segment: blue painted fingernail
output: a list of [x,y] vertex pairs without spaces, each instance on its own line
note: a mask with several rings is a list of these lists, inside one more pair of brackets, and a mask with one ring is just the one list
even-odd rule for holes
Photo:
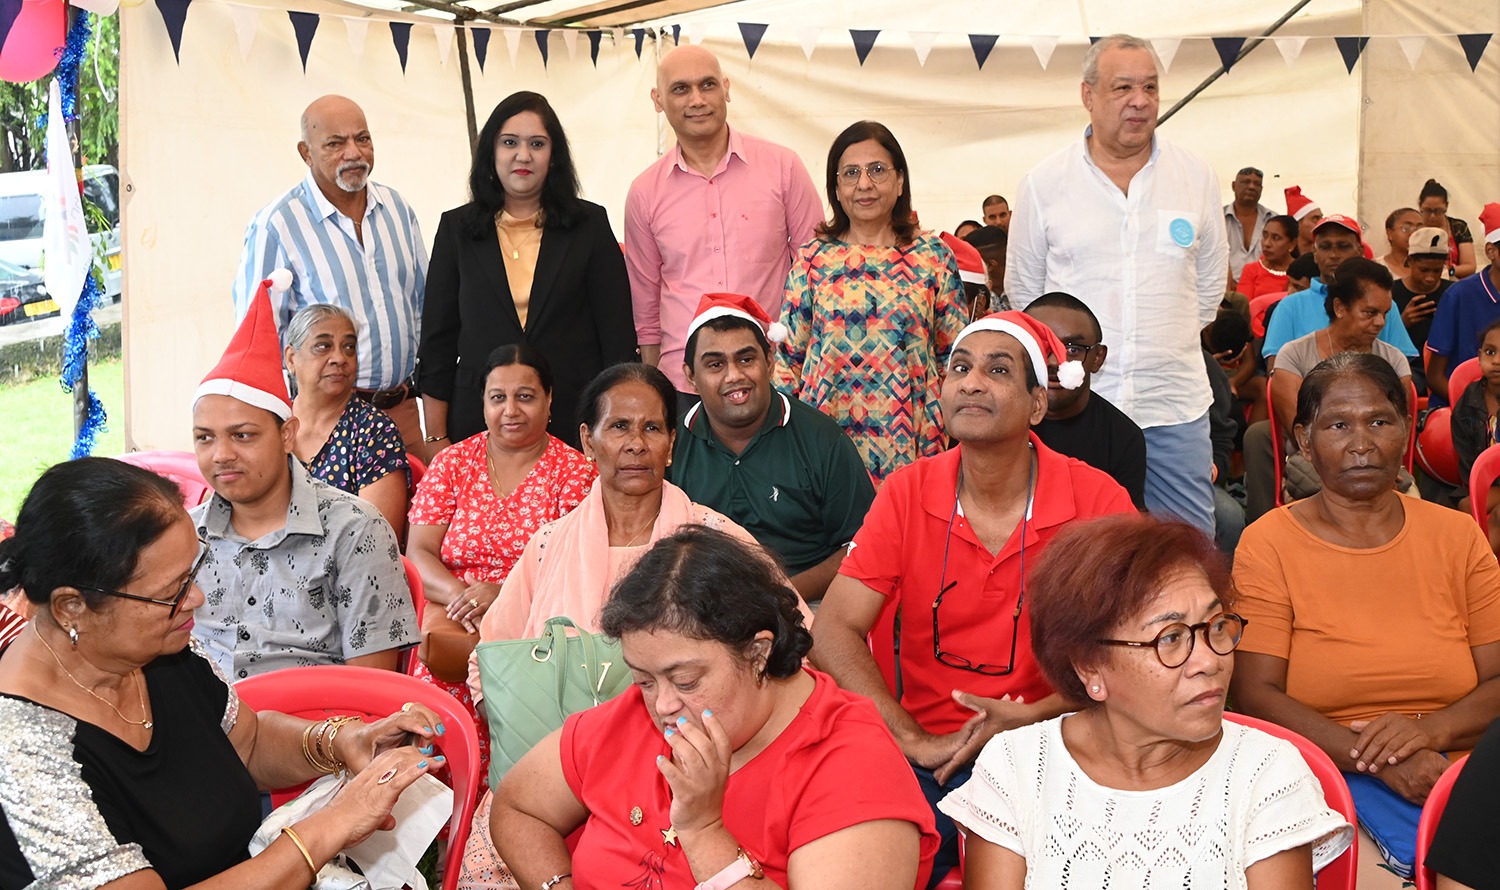
[[428,765],[428,761],[424,760],[418,764],[418,768],[426,768]]
[[666,759],[664,755],[657,755],[656,759],[655,757],[657,763],[659,763]]
[[665,736],[668,738],[672,737],[675,733],[675,730],[668,728],[670,729],[665,730]]
[[422,726],[423,730],[427,732],[431,732],[433,731],[432,727],[428,726]]
[[426,755],[430,755],[433,753],[434,747],[430,745],[418,747],[419,753]]
[[441,735],[445,734],[445,727],[443,723],[437,723],[435,730],[437,735]]
[[677,719],[677,724],[679,727],[684,726],[688,723],[688,719],[684,716]]
[[439,755],[434,759],[438,762],[446,762],[446,757]]
[[713,712],[709,709],[705,709],[702,715],[706,718],[713,716]]

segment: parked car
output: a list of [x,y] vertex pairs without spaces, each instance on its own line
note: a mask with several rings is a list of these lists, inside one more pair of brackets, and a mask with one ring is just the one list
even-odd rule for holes
[[29,270],[0,259],[0,325],[10,325],[38,318],[52,317],[60,314],[60,308],[47,292],[43,283],[43,276],[41,270]]
[[[43,197],[47,175],[44,170],[0,174],[0,258],[24,269],[40,271],[43,265]],[[114,167],[107,165],[91,165],[84,168],[83,193],[88,202],[98,208],[102,220],[90,214],[88,221],[97,267],[101,273],[105,298],[117,302],[121,292],[122,264],[119,203],[119,174]]]

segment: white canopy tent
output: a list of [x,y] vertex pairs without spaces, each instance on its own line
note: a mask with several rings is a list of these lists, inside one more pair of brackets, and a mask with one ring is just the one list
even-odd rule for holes
[[[483,72],[471,64],[474,101],[480,122],[499,99],[518,88],[541,91],[554,103],[568,132],[587,197],[606,205],[618,231],[629,181],[672,142],[648,97],[658,53],[671,46],[670,26],[718,53],[731,83],[731,123],[796,149],[820,184],[827,148],[836,132],[859,118],[878,119],[892,128],[909,156],[914,199],[925,226],[945,229],[979,214],[983,195],[1006,194],[1033,163],[1080,134],[1087,120],[1078,98],[1079,67],[1090,36],[1126,31],[1176,48],[1164,77],[1164,110],[1220,67],[1211,37],[1258,35],[1287,10],[1261,0],[1184,0],[997,3],[957,0],[918,4],[743,0],[649,22],[638,59],[632,29],[603,33],[596,64],[586,34],[550,32],[545,66],[533,31],[494,27]],[[188,448],[190,395],[232,333],[231,286],[248,218],[306,172],[295,151],[298,114],[317,95],[341,92],[363,105],[377,143],[375,178],[396,188],[414,205],[429,240],[441,211],[464,201],[469,152],[459,53],[445,17],[417,16],[331,0],[288,0],[291,9],[320,16],[304,70],[286,5],[256,5],[268,0],[193,0],[175,58],[162,17],[152,4],[122,8],[121,94],[127,441],[139,448]],[[1472,73],[1454,34],[1500,30],[1500,6],[1489,0],[1454,0],[1437,19],[1418,20],[1409,5],[1391,0],[1313,0],[1276,33],[1279,38],[1252,51],[1163,126],[1161,133],[1209,159],[1227,190],[1236,169],[1250,164],[1266,170],[1265,204],[1280,210],[1282,187],[1298,183],[1327,210],[1357,211],[1378,251],[1386,211],[1413,202],[1423,179],[1435,175],[1453,191],[1453,213],[1473,221],[1484,201],[1500,198],[1495,146],[1500,114],[1494,91],[1500,51],[1493,48]],[[1332,37],[1372,36],[1351,75]],[[413,23],[404,74],[390,32],[390,21]],[[861,66],[849,28],[881,31]],[[540,21],[561,15],[576,3],[555,0],[526,9]],[[980,69],[969,34],[1000,36]],[[751,59],[739,23],[769,25]],[[1428,37],[1414,66],[1408,59],[1413,37]]]

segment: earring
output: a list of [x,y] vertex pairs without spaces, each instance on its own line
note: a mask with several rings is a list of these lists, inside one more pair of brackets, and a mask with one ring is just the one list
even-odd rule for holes
[[1098,693],[1100,690],[1100,686],[1096,685],[1091,686],[1091,691],[1094,693]]
[[69,625],[68,634],[72,648],[76,649],[78,645],[79,635],[76,626]]

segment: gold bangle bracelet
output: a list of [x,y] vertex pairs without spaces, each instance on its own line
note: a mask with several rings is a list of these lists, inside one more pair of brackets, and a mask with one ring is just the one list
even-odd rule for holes
[[348,768],[347,764],[337,756],[334,746],[335,740],[342,727],[346,724],[360,720],[358,716],[348,715],[342,715],[328,719],[329,727],[327,738],[327,749],[319,752],[333,767],[332,772],[345,772]]
[[312,876],[312,882],[316,882],[318,874],[318,869],[308,850],[296,832],[291,827],[285,827],[281,829],[281,833],[287,836],[295,845],[301,853],[304,858]]
[[[327,728],[327,720],[309,726],[304,730],[303,739],[303,749],[304,757],[313,769],[321,774],[330,774],[337,771],[337,766],[321,756],[321,739]],[[313,737],[313,731],[317,729],[317,736]]]

